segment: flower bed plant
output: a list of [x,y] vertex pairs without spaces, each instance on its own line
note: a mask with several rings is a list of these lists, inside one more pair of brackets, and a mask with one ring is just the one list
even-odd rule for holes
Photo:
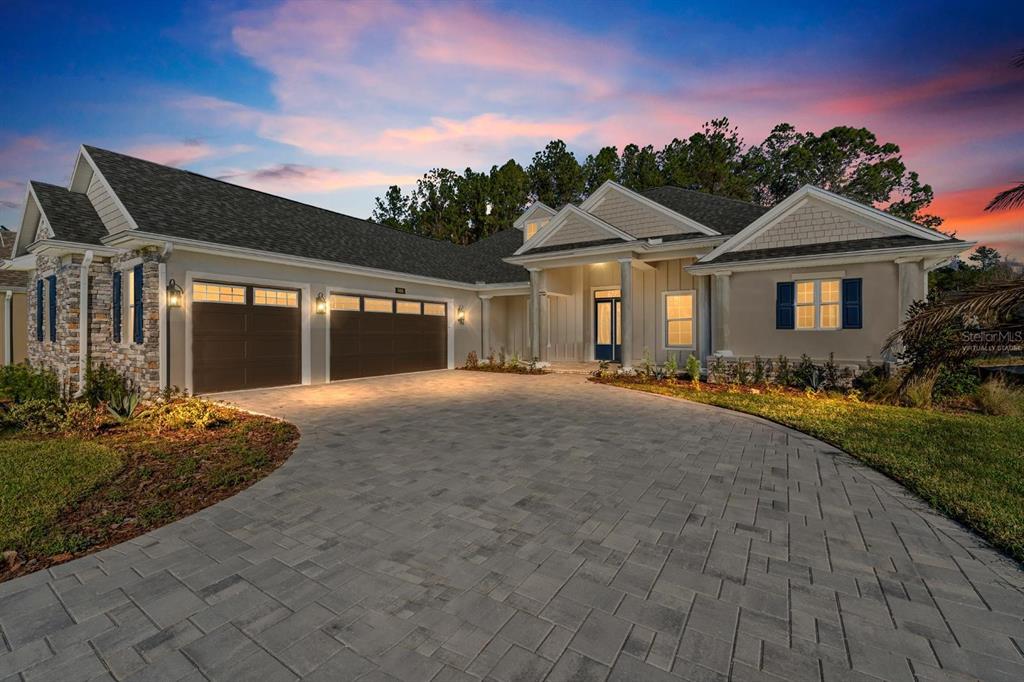
[[536,359],[526,362],[520,359],[518,355],[506,356],[504,349],[497,355],[492,354],[481,362],[475,351],[470,351],[465,364],[461,369],[477,371],[534,375],[550,373],[548,371],[540,367]]

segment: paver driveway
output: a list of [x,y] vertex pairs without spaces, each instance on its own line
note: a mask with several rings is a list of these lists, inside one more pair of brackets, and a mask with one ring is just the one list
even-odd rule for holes
[[791,679],[1024,679],[1022,574],[967,533],[903,495],[898,487],[817,441],[746,416],[558,376],[530,377],[442,372],[231,396],[244,407],[286,417],[301,426],[302,444],[280,471],[230,500],[129,543],[71,563],[0,585],[0,628],[0,679],[126,679],[355,679],[450,680],[486,677],[501,680]]

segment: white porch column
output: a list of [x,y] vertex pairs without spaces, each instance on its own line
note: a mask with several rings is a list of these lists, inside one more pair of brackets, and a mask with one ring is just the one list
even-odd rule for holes
[[491,350],[491,295],[481,295],[481,359],[489,357]]
[[902,324],[906,319],[909,307],[916,300],[927,298],[927,288],[928,278],[927,273],[924,269],[922,261],[897,259],[898,274],[899,320]]
[[[696,302],[696,356],[702,367],[706,364],[706,357],[711,353],[711,327],[710,304],[710,278],[706,276],[695,276]],[[686,358],[680,358],[680,362],[684,362]]]
[[620,269],[621,315],[621,327],[622,337],[619,341],[621,345],[621,364],[624,369],[631,367],[634,359],[633,350],[633,325],[632,304],[633,258],[619,259]]
[[540,279],[541,275],[541,269],[530,268],[530,284],[531,288],[530,293],[529,316],[530,338],[530,348],[531,358],[541,359],[540,309],[541,285]]
[[731,272],[714,273],[713,298],[713,312],[714,330],[712,351],[731,350],[730,343],[729,317],[730,313],[730,278]]

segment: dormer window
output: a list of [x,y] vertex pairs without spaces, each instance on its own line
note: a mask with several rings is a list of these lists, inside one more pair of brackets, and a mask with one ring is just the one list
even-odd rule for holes
[[544,220],[532,221],[527,223],[524,229],[524,241],[528,240],[534,236],[540,228],[547,224],[548,219],[542,219]]

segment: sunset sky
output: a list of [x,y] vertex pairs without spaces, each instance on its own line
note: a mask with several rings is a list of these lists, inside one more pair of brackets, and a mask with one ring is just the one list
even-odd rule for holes
[[1010,62],[1024,46],[1024,2],[779,4],[756,2],[704,3],[475,2],[216,2],[49,3],[2,0],[0,13],[0,223],[16,227],[28,178],[66,184],[79,143],[87,143],[155,160],[365,218],[387,184],[411,185],[430,166],[487,169],[512,157],[524,164],[550,139],[563,138],[580,159],[604,145],[654,144],[689,135],[710,118],[726,115],[739,127],[747,143],[756,144],[781,120],[818,133],[835,125],[865,126],[901,147],[906,164],[936,189],[931,211],[946,218],[946,228],[1024,259],[1024,210],[991,214],[982,210],[993,194],[1024,178],[1024,72]]

